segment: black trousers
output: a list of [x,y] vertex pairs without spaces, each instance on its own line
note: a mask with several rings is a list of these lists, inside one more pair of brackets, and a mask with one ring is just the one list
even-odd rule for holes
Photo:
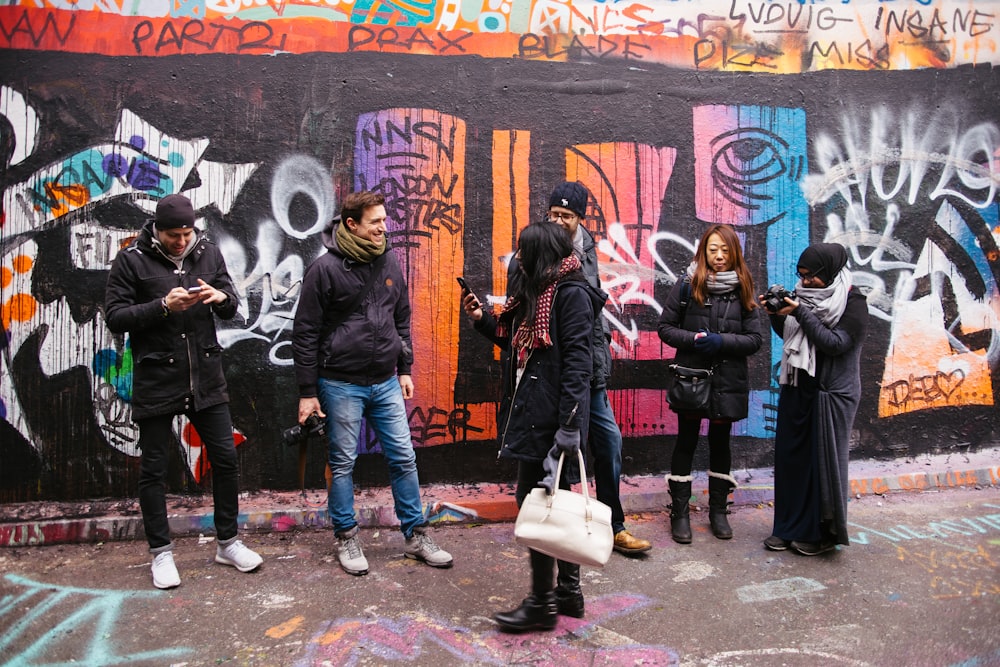
[[[214,508],[214,520],[218,541],[234,538],[238,531],[238,460],[233,438],[232,421],[228,403],[224,403],[186,414],[203,442],[211,466]],[[137,420],[140,431],[139,442],[141,462],[138,490],[145,532],[150,549],[154,551],[168,547],[171,543],[166,507],[166,477],[169,460],[169,448],[172,441],[171,428],[175,415],[169,414]]]

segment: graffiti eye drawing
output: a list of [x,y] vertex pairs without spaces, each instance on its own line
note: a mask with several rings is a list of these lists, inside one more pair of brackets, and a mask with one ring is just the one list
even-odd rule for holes
[[787,173],[788,169],[785,158],[789,145],[778,136],[760,129],[740,129],[717,136],[712,142],[712,182],[719,194],[738,206],[754,211],[761,207],[759,202],[772,200],[772,196],[762,191],[762,187]]

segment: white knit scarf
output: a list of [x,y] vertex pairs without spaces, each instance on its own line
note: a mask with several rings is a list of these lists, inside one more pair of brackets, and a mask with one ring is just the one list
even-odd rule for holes
[[[845,310],[848,296],[852,284],[850,272],[845,268],[838,273],[831,285],[823,288],[804,288],[800,279],[795,287],[796,299],[801,305],[813,311],[823,324],[831,327],[839,321]],[[784,324],[783,335],[784,340],[779,377],[779,384],[797,386],[797,368],[815,377],[816,373],[816,358],[815,347],[805,334],[795,317],[787,317]]]

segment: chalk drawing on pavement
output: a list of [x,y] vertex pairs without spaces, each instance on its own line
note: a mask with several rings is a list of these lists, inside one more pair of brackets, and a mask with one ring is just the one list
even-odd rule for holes
[[[46,656],[59,654],[58,664],[65,664],[64,658],[69,650],[72,662],[93,667],[128,664],[144,661],[164,660],[193,652],[194,648],[180,647],[144,650],[137,653],[117,654],[116,626],[128,603],[164,595],[158,591],[136,591],[95,589],[40,583],[17,575],[7,574],[5,580],[24,589],[20,594],[4,595],[0,600],[0,619],[13,620],[0,637],[0,655],[6,655],[7,665],[42,665],[47,663]],[[35,637],[39,627],[48,627],[47,631]],[[23,648],[17,641],[25,639],[29,642]]]
[[587,619],[579,619],[560,616],[558,625],[553,633],[530,633],[526,635],[509,635],[493,629],[481,632],[438,618],[416,613],[392,617],[339,618],[324,623],[307,644],[306,653],[296,664],[301,667],[317,664],[357,665],[364,659],[421,663],[436,651],[444,650],[459,663],[482,665],[520,664],[528,659],[535,666],[579,664],[673,666],[680,665],[677,651],[665,646],[641,644],[600,626],[604,622],[622,615],[634,612],[653,604],[654,600],[641,595],[615,594],[588,599]]
[[794,577],[783,579],[745,586],[736,589],[736,593],[741,602],[752,603],[771,601],[786,598],[795,598],[824,590],[826,587],[814,580],[801,577]]

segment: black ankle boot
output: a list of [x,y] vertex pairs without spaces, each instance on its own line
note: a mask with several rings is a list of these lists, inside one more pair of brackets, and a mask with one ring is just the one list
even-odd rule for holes
[[558,614],[575,618],[584,618],[584,599],[580,585],[580,565],[559,560],[557,564],[557,585],[555,591]]
[[668,475],[668,481],[671,498],[670,516],[671,534],[674,541],[681,544],[690,544],[692,540],[692,534],[690,524],[690,504],[692,481],[679,481]]
[[506,612],[499,612],[494,615],[494,619],[504,632],[522,632],[532,630],[552,630],[557,622],[557,611],[556,596],[554,590],[544,594],[532,594],[523,600],[519,608]]
[[730,475],[718,476],[723,474],[710,472],[709,481],[709,517],[711,530],[714,536],[719,539],[728,540],[734,536],[728,520],[729,508],[728,497],[730,492],[735,488],[735,482]]
[[555,627],[557,620],[557,606],[553,580],[556,558],[529,549],[529,559],[531,570],[532,594],[523,600],[519,607],[511,611],[495,613],[494,619],[499,625],[501,630],[508,632],[521,632],[531,630],[550,630]]

